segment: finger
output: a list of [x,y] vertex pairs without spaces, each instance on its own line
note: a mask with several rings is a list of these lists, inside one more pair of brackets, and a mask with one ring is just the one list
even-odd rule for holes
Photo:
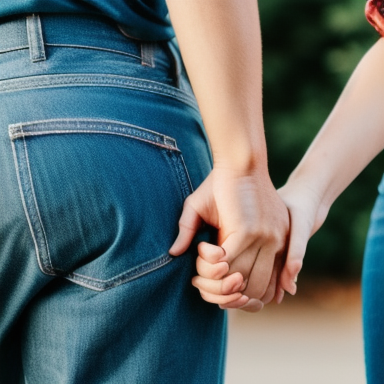
[[274,298],[279,305],[284,297],[284,291],[281,287],[279,283],[280,276],[283,264],[285,262],[285,258],[281,256],[276,256],[270,283],[264,296],[261,300],[266,304],[270,303]]
[[221,261],[226,261],[226,251],[221,247],[220,246],[204,242],[202,242],[198,244],[198,250],[199,256],[200,256],[206,261],[212,264],[213,264],[217,263]]
[[278,272],[276,264],[276,262],[275,261],[275,266],[272,273],[271,279],[268,286],[266,291],[264,295],[261,299],[261,300],[264,304],[268,304],[269,303],[273,300],[275,296],[277,280]]
[[250,300],[247,296],[243,295],[240,298],[234,301],[230,302],[226,304],[219,305],[221,309],[239,309],[245,306],[249,301]]
[[235,273],[228,276],[223,279],[219,280],[215,280],[209,279],[199,276],[195,276],[192,280],[192,284],[197,288],[206,292],[216,295],[228,295],[232,294],[236,292],[240,292],[243,284],[243,279],[241,273]]
[[260,249],[258,256],[252,269],[250,274],[249,281],[247,287],[243,293],[251,298],[261,299],[265,294],[271,279],[276,253],[273,248],[265,246]]
[[257,299],[250,299],[248,303],[244,306],[241,308],[240,308],[242,311],[249,312],[253,313],[258,312],[262,310],[264,306],[263,302]]
[[196,266],[198,274],[202,277],[209,279],[217,280],[221,279],[227,274],[229,270],[229,266],[228,263],[224,262],[220,262],[216,264],[212,264],[206,261],[202,258],[199,255],[196,260]]
[[230,234],[221,246],[225,251],[226,255],[225,260],[229,263],[230,267],[229,273],[235,272],[239,272],[243,275],[244,279],[248,278],[258,254],[258,250],[257,246],[251,246],[245,247],[245,242],[243,236],[236,234]]
[[235,301],[241,298],[242,296],[241,292],[234,293],[230,295],[217,295],[207,292],[203,290],[199,290],[200,292],[201,297],[206,301],[210,303],[222,305]]
[[285,265],[284,266],[280,278],[280,284],[283,289],[293,295],[295,294],[297,290],[296,281],[303,264],[303,260],[306,250],[307,244],[311,234],[311,228],[306,224],[305,220],[299,220],[291,213],[291,227],[288,251]]
[[174,256],[179,256],[187,250],[191,243],[196,233],[201,226],[202,220],[198,213],[195,211],[189,202],[188,197],[184,204],[183,210],[179,222],[179,232],[178,236],[169,251],[170,254]]
[[280,287],[278,287],[275,298],[277,304],[281,304],[282,300],[283,301],[285,293],[284,289]]

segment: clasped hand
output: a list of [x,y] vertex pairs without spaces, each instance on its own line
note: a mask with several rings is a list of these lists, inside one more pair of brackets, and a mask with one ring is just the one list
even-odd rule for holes
[[223,308],[240,308],[247,311],[256,312],[275,298],[279,303],[283,298],[285,290],[290,289],[291,277],[301,265],[288,273],[286,286],[283,285],[280,277],[288,244],[289,232],[289,214],[286,206],[275,189],[267,172],[244,173],[224,168],[214,168],[197,190],[186,199],[179,223],[179,234],[169,253],[176,256],[182,254],[188,247],[197,231],[203,222],[218,229],[217,245],[205,243],[198,244],[197,271],[199,275],[193,278],[193,285],[199,289],[201,295],[206,301],[218,304]]

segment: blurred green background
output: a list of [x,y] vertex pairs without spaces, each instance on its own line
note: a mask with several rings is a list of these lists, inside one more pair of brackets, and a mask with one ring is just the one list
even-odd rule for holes
[[[269,150],[269,160],[271,176],[276,187],[283,185],[291,170],[295,167],[330,112],[354,68],[364,54],[378,39],[378,35],[365,19],[364,10],[365,0],[268,0],[259,2],[263,41],[264,83],[264,108],[266,133]],[[377,186],[384,171],[384,155],[380,154],[339,198],[332,208],[325,224],[309,243],[303,271],[305,275],[312,274],[351,278],[360,277],[365,238],[368,226],[370,213],[377,193]]]

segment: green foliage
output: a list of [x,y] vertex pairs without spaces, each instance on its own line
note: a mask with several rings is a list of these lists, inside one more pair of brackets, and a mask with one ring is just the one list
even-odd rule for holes
[[[264,83],[264,104],[265,122],[271,175],[276,186],[282,185],[291,171],[297,164],[331,110],[355,66],[370,47],[378,39],[378,35],[365,19],[364,12],[365,0],[359,0],[269,0],[259,2],[263,39]],[[384,154],[380,154],[335,203],[324,226],[311,240],[308,247],[304,272],[352,276],[360,273],[365,237],[369,221],[369,217],[383,169]]]

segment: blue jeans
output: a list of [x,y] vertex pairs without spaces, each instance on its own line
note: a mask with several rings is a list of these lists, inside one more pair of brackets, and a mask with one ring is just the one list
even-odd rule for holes
[[[42,15],[19,18],[0,23],[0,309],[0,384],[57,384],[205,384],[222,383],[225,353],[225,313],[216,306],[204,302],[190,283],[195,271],[196,243],[182,257],[170,258],[168,251],[176,236],[184,199],[204,180],[211,168],[210,151],[197,106],[184,72],[177,48],[171,43],[149,43],[130,40],[114,24],[103,18],[77,15]],[[205,227],[195,241],[214,241],[214,232]]]
[[363,283],[362,287],[363,295],[363,318],[364,338],[365,356],[367,379],[367,384],[379,384],[384,383],[384,299],[384,199],[384,176],[379,188],[379,195],[377,199],[371,216],[371,220],[365,252],[363,271]]

